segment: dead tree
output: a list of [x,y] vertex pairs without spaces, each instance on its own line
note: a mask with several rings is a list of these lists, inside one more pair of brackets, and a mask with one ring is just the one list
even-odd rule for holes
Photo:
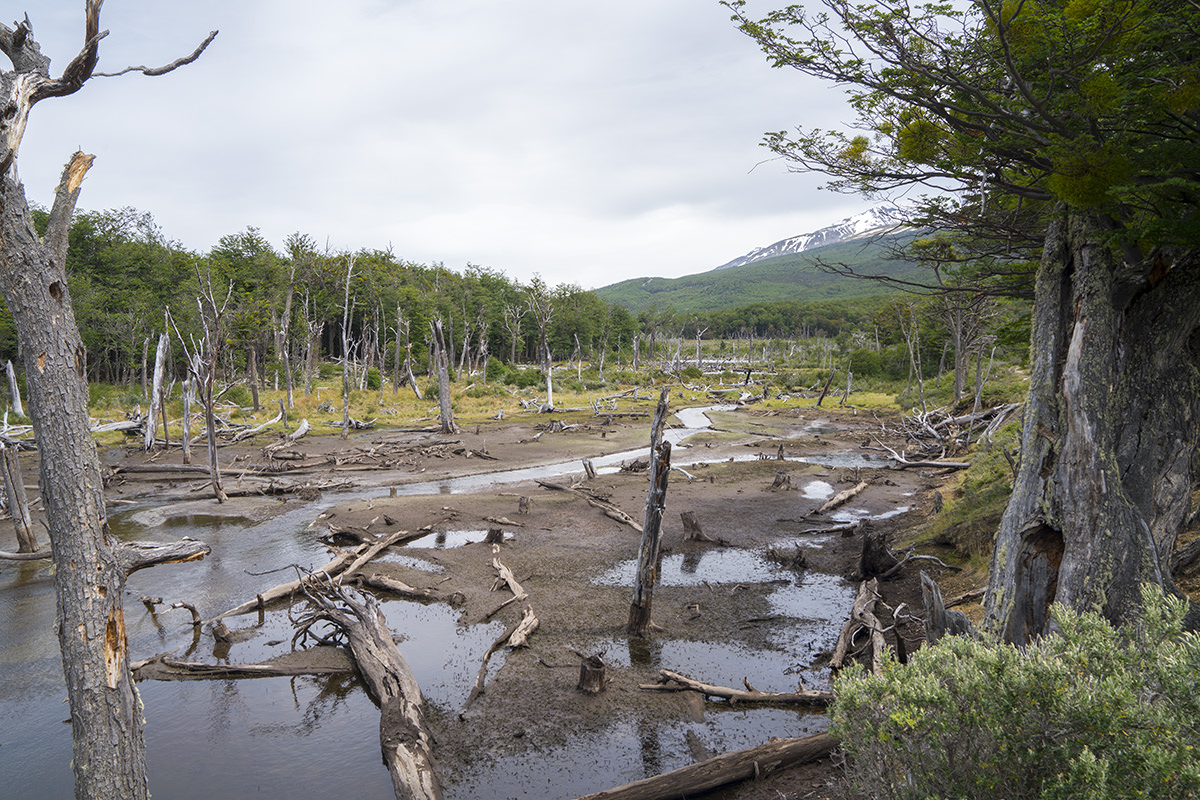
[[432,752],[432,737],[424,720],[422,694],[410,669],[397,648],[378,605],[368,596],[360,603],[333,580],[314,572],[303,583],[304,594],[318,607],[315,613],[300,620],[299,629],[293,642],[303,637],[315,623],[324,621],[334,625],[345,638],[368,693],[380,708],[380,740],[384,761],[392,780],[396,800],[438,799],[443,796]]
[[18,542],[18,553],[33,553],[39,550],[29,511],[27,498],[20,470],[17,448],[13,444],[0,443],[0,471],[3,475],[4,486]]
[[345,284],[342,326],[342,355],[343,421],[341,435],[342,440],[347,439],[350,426],[349,399],[350,387],[350,352],[349,329],[352,311],[352,303],[350,291],[355,259],[353,255],[348,255]]
[[661,441],[667,411],[669,388],[663,387],[652,423],[650,457],[650,485],[648,493],[637,569],[627,628],[628,635],[644,637],[651,626],[651,613],[653,588],[658,579],[659,559],[661,543],[661,524],[664,511],[670,465],[671,446],[669,441]]
[[437,367],[439,395],[440,429],[442,433],[456,433],[458,429],[454,419],[451,400],[448,357],[441,319],[437,318],[430,323],[433,335],[434,355]]
[[[152,386],[150,392],[150,404],[145,426],[145,434],[143,450],[148,453],[154,446],[156,438],[158,417],[160,410],[164,404],[163,391],[163,384],[165,373],[166,352],[169,340],[165,330],[159,337],[156,352]],[[164,427],[164,439],[166,434]]]
[[25,416],[17,379],[11,360],[7,360],[5,366],[6,373],[8,380],[13,411],[19,416]]
[[546,381],[547,399],[547,408],[554,409],[552,370],[553,366],[548,337],[548,328],[555,312],[552,295],[549,288],[541,278],[535,278],[526,289],[527,305],[537,324],[539,335],[539,353]]
[[205,274],[201,275],[197,266],[197,276],[200,287],[200,295],[196,298],[203,335],[199,342],[192,339],[190,348],[170,316],[168,308],[168,318],[175,330],[192,373],[204,413],[211,484],[215,498],[222,503],[227,499],[222,487],[216,435],[216,423],[214,407],[216,401],[215,384],[223,322],[233,291],[233,282],[229,282],[225,299],[219,303],[212,283],[211,272],[206,268]]
[[[38,236],[22,185],[12,169],[31,108],[41,100],[74,94],[92,77],[99,57],[101,0],[86,0],[83,47],[57,79],[50,74],[50,59],[42,54],[27,20],[13,29],[0,24],[0,49],[13,65],[0,76],[5,112],[0,118],[0,288],[13,319],[27,379],[31,413],[41,457],[40,481],[56,568],[57,627],[71,713],[74,748],[72,758],[76,798],[148,798],[142,715],[130,675],[123,609],[126,547],[108,533],[99,460],[88,420],[85,351],[74,315],[65,272],[70,221],[93,157],[77,151],[65,167],[48,214],[44,236]],[[130,68],[148,74],[162,74],[197,58],[215,33],[190,56],[163,68]]]

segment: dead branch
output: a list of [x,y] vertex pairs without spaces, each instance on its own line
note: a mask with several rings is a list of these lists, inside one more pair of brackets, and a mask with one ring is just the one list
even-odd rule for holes
[[694,680],[674,671],[663,669],[660,673],[659,682],[652,684],[641,684],[638,688],[648,691],[696,691],[707,697],[716,697],[727,700],[733,705],[740,703],[774,703],[810,706],[827,706],[833,701],[833,692],[814,690],[802,690],[795,692],[764,692],[756,690],[747,683],[747,689],[743,690],[709,684]]
[[865,490],[868,486],[867,481],[861,481],[853,487],[837,494],[818,509],[816,513],[823,514],[837,508],[852,499]]
[[147,76],[161,76],[197,60],[216,37],[220,31],[215,30],[210,32],[203,42],[190,54],[161,67],[129,66],[115,73],[94,73],[94,77],[118,77],[131,72],[140,72]]

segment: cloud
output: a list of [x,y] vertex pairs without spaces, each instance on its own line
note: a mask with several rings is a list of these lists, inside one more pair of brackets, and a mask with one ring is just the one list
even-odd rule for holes
[[[537,272],[549,280],[596,285],[645,274],[677,275],[708,269],[750,249],[842,218],[869,205],[862,200],[815,192],[819,179],[791,174],[758,145],[763,132],[797,125],[830,127],[849,116],[839,92],[767,66],[754,44],[735,29],[721,5],[687,0],[568,2],[564,0],[354,1],[338,3],[227,0],[182,4],[132,0],[105,7],[101,70],[166,63],[189,51],[213,27],[222,33],[199,62],[167,76],[94,79],[77,96],[41,103],[32,116],[19,168],[31,196],[47,203],[62,164],[77,145],[98,156],[80,203],[87,208],[134,206],[152,213],[169,236],[203,252],[224,235],[254,225],[277,246],[296,229],[339,248],[386,247],[414,260],[491,265],[523,281]],[[60,69],[82,42],[80,13],[55,5],[32,16],[38,40]]]

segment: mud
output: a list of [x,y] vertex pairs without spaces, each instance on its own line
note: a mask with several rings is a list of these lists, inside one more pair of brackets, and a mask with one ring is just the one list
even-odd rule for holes
[[[451,797],[574,796],[679,766],[710,753],[824,730],[824,715],[791,709],[745,710],[683,694],[640,690],[668,668],[710,683],[784,692],[798,685],[827,689],[832,645],[852,598],[861,537],[801,532],[855,518],[900,537],[923,521],[928,495],[941,478],[926,472],[889,470],[868,436],[878,432],[878,421],[842,412],[808,408],[776,413],[743,409],[711,413],[714,428],[692,436],[674,449],[673,464],[687,466],[671,475],[663,533],[663,581],[654,591],[653,619],[658,629],[644,641],[624,636],[639,533],[588,505],[580,494],[549,490],[528,479],[458,493],[456,480],[523,467],[627,451],[645,444],[649,421],[567,417],[568,431],[537,435],[544,416],[487,424],[448,437],[424,431],[370,430],[343,440],[335,434],[310,435],[295,446],[315,468],[280,480],[353,482],[358,489],[301,500],[292,496],[235,498],[220,506],[204,495],[204,480],[115,479],[109,487],[110,509],[130,508],[130,519],[169,538],[177,520],[259,521],[282,516],[305,520],[314,539],[332,527],[350,526],[378,533],[401,529],[426,531],[428,536],[385,554],[372,568],[417,587],[434,589],[444,601],[425,606],[380,596],[403,655],[420,660],[405,626],[431,615],[453,619],[457,634],[485,645],[519,617],[523,603],[496,610],[510,595],[496,586],[493,557],[507,565],[522,584],[540,624],[526,648],[495,655],[483,693],[464,709],[466,691],[480,663],[457,664],[457,678],[426,690],[437,753]],[[837,796],[838,769],[826,762],[728,789],[714,796],[751,799]],[[647,492],[646,472],[605,472],[585,482],[581,465],[555,483],[578,482],[640,521]],[[229,487],[238,485],[238,473],[262,462],[263,438],[221,450]],[[593,697],[576,690],[581,654],[604,657],[609,684]],[[916,568],[883,585],[887,602],[921,608]],[[837,513],[812,515],[829,496],[863,479],[871,486]],[[680,514],[690,510],[716,544],[683,541]],[[109,466],[148,461],[137,449],[109,448],[102,457]],[[805,569],[783,567],[770,558],[770,549],[805,555]],[[482,540],[491,527],[506,531],[498,552]],[[391,468],[366,467],[384,451],[394,459]],[[778,472],[787,472],[791,489],[771,490]],[[155,455],[153,463],[178,462],[178,451]],[[519,497],[532,498],[529,514],[519,514]],[[16,539],[5,523],[0,550]],[[287,578],[261,578],[264,588]],[[405,494],[414,487],[438,493]]]

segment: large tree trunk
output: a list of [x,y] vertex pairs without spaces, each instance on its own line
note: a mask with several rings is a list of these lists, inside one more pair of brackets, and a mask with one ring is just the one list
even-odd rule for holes
[[15,323],[26,371],[31,413],[40,452],[40,482],[54,555],[59,640],[71,711],[77,797],[147,797],[143,721],[130,673],[122,603],[125,575],[116,555],[117,541],[108,533],[99,460],[90,432],[87,409],[88,393],[83,370],[83,346],[73,314],[64,267],[69,221],[82,180],[93,158],[77,152],[63,173],[45,243],[37,238],[21,185],[7,172],[2,179],[2,212],[0,216],[0,287]]
[[1200,255],[1196,251],[1166,252],[1124,263],[1106,242],[1109,233],[1097,217],[1070,211],[1052,220],[1037,278],[1031,384],[1024,422],[1021,461],[1013,492],[996,539],[986,611],[987,626],[1019,644],[1050,630],[1049,607],[1055,601],[1077,610],[1100,609],[1109,620],[1124,621],[1138,609],[1141,584],[1151,583],[1174,592],[1169,563],[1198,479],[1197,443],[1200,433]]

